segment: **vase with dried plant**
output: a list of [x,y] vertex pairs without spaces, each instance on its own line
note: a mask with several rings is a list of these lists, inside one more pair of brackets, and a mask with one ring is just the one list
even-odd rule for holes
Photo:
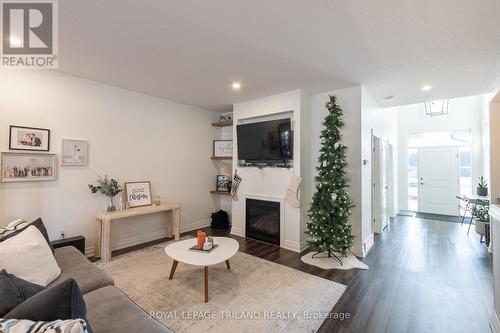
[[110,178],[106,175],[104,177],[98,176],[97,183],[96,185],[90,184],[88,186],[90,190],[94,194],[98,192],[102,194],[107,196],[109,198],[107,211],[112,211],[116,210],[114,203],[114,197],[122,191],[122,189],[117,180]]

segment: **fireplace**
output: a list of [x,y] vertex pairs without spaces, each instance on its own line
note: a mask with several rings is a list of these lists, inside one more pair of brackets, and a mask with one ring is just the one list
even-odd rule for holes
[[250,199],[246,198],[246,237],[268,242],[273,244],[280,245],[280,204],[279,202]]

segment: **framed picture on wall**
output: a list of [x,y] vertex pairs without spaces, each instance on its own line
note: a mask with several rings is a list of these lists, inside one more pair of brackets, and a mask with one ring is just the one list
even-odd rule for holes
[[50,130],[41,128],[27,127],[11,125],[9,133],[9,149],[12,150],[42,151],[49,151],[50,147]]
[[0,178],[2,182],[18,182],[41,181],[52,181],[56,180],[56,170],[57,166],[55,154],[23,153],[3,152],[1,156],[1,162],[0,166],[1,174]]
[[216,182],[216,191],[221,192],[230,192],[231,188],[231,179],[229,176],[225,175],[217,175]]
[[214,140],[213,145],[214,145],[213,150],[213,157],[216,158],[231,158],[233,154],[233,141],[231,140]]
[[147,206],[152,205],[150,181],[142,181],[138,182],[125,182],[125,188],[126,200],[128,201],[130,208],[143,206]]
[[88,164],[88,141],[78,140],[62,139],[62,152],[61,165],[66,166],[84,166]]

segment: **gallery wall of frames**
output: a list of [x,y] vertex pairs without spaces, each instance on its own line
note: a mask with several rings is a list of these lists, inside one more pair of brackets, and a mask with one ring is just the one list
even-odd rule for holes
[[51,143],[51,134],[50,129],[31,127],[16,125],[10,125],[8,134],[9,150],[1,153],[0,168],[1,173],[0,178],[0,182],[22,182],[45,181],[53,181],[57,179],[58,167],[84,166],[88,165],[88,152],[89,146],[87,140],[73,139],[62,139],[61,152],[57,153],[51,153],[50,147]]

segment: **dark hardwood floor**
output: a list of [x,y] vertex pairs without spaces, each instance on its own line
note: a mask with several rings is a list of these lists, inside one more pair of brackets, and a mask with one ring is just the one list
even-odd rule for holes
[[[232,235],[240,244],[240,251],[346,285],[347,289],[331,312],[349,314],[349,319],[340,320],[331,318],[324,321],[318,332],[371,332],[456,332],[481,333],[490,332],[489,321],[493,306],[492,258],[473,230],[467,235],[467,226],[448,222],[398,216],[390,224],[384,233],[376,238],[376,244],[363,261],[369,265],[370,270],[324,270],[302,263],[300,254],[265,243]],[[229,235],[229,231],[213,230],[209,228],[205,230],[210,235]]]

